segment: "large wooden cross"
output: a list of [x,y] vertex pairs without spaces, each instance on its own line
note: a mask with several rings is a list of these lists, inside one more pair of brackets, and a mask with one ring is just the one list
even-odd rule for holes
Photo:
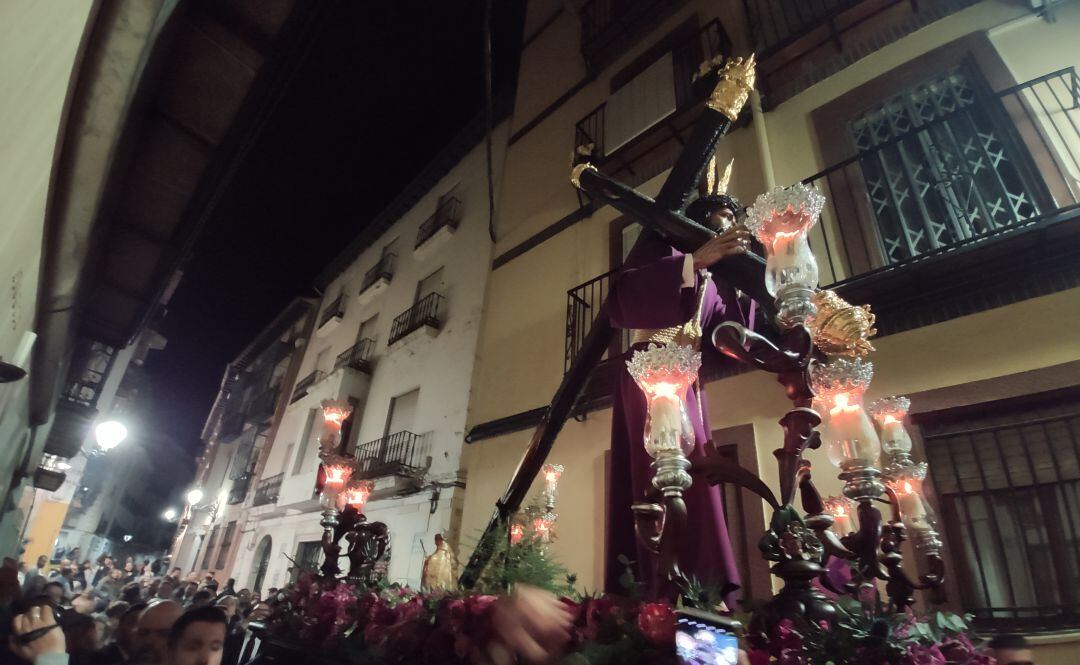
[[[678,250],[692,253],[714,235],[714,231],[687,218],[684,214],[707,163],[715,153],[717,145],[738,117],[754,84],[754,58],[728,60],[693,132],[655,200],[648,197],[602,173],[588,163],[579,164],[572,170],[571,181],[593,199],[609,204],[642,224],[645,230],[634,246],[639,247],[648,233],[656,233]],[[535,478],[541,469],[561,429],[587,385],[589,377],[608,347],[614,334],[606,302],[599,308],[590,330],[538,426],[504,494],[496,503],[495,511],[460,578],[460,584],[467,589],[474,586],[491,555],[497,538],[505,536],[505,526],[510,516],[519,509]],[[754,254],[748,253],[727,258],[712,268],[713,279],[725,282],[749,295],[764,307],[770,308],[772,300],[764,288],[764,261]]]

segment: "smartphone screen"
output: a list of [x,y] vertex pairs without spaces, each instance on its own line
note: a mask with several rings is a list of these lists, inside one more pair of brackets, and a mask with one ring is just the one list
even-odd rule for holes
[[681,665],[738,665],[738,641],[735,631],[740,627],[738,623],[717,615],[689,610],[677,611],[676,638],[676,651]]

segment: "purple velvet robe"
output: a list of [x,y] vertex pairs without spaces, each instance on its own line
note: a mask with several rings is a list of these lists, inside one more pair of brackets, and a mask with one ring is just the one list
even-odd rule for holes
[[[631,503],[643,500],[651,489],[651,459],[644,450],[643,437],[647,406],[643,393],[623,367],[619,375],[613,412],[611,470],[608,500],[608,526],[606,554],[606,589],[620,592],[619,579],[626,567],[617,561],[620,554],[637,562],[637,579],[649,583],[653,556],[638,544],[634,531]],[[696,288],[683,288],[684,255],[651,234],[636,250],[614,282],[609,298],[609,311],[613,327],[633,329],[661,329],[683,324],[693,316],[696,303]],[[679,562],[684,574],[718,586],[728,583],[740,584],[739,574],[726,526],[720,489],[697,479],[685,494],[688,515],[686,531],[679,548]],[[701,341],[703,372],[721,362],[731,362],[716,350],[708,338],[715,326],[725,321],[735,321],[751,327],[754,306],[740,303],[733,288],[721,286],[719,293],[715,282],[708,280],[702,311],[702,327],[706,338]],[[704,445],[710,437],[707,411],[703,403],[700,410],[692,388],[686,396],[686,407],[695,431],[697,454],[703,454]],[[629,358],[633,348],[623,358]]]

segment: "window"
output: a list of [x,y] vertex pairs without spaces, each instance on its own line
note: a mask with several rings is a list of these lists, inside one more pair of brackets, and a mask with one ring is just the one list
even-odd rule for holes
[[894,263],[1022,222],[1038,215],[1036,191],[1023,175],[1030,170],[1030,157],[1013,134],[1000,103],[972,62],[952,68],[948,73],[915,85],[864,111],[848,124],[848,133],[857,150],[885,264]]
[[390,435],[398,432],[414,430],[419,393],[419,388],[391,399],[385,434]]
[[209,569],[209,563],[216,544],[218,534],[220,529],[220,525],[213,528],[206,541],[206,548],[204,552],[201,568],[204,569]]
[[302,432],[296,457],[294,462],[292,474],[297,475],[302,471],[305,464],[305,460],[310,439],[316,435],[313,430],[315,430],[315,421],[319,414],[319,409],[310,409]]
[[320,350],[317,354],[314,363],[313,371],[320,371],[327,373],[331,370],[330,363],[331,359],[330,348],[329,346]]
[[426,297],[434,293],[438,294],[442,294],[445,286],[443,280],[443,268],[441,267],[418,282],[415,298],[414,302],[419,303]]
[[357,340],[369,339],[374,340],[376,339],[376,331],[378,319],[378,315],[376,314],[362,322],[358,334]]
[[216,570],[220,570],[224,569],[231,548],[237,525],[237,521],[230,521],[225,530],[214,568]]
[[303,571],[315,571],[319,567],[322,556],[321,546],[320,541],[307,541],[299,543],[295,558],[295,565],[291,567],[290,576],[290,582],[295,584],[298,580],[300,575]]
[[1074,397],[1054,402],[1044,398],[1026,405],[1006,402],[981,405],[980,413],[968,418],[942,418],[922,427],[930,471],[939,498],[941,526],[950,549],[965,611],[973,613],[979,627],[997,630],[1061,628],[1080,624],[1080,398]]

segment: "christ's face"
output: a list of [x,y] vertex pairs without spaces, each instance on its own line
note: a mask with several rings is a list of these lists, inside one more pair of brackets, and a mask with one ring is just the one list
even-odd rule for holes
[[733,210],[725,206],[726,207],[719,207],[712,211],[708,217],[708,225],[714,230],[720,232],[725,231],[735,225],[736,221],[736,216]]

